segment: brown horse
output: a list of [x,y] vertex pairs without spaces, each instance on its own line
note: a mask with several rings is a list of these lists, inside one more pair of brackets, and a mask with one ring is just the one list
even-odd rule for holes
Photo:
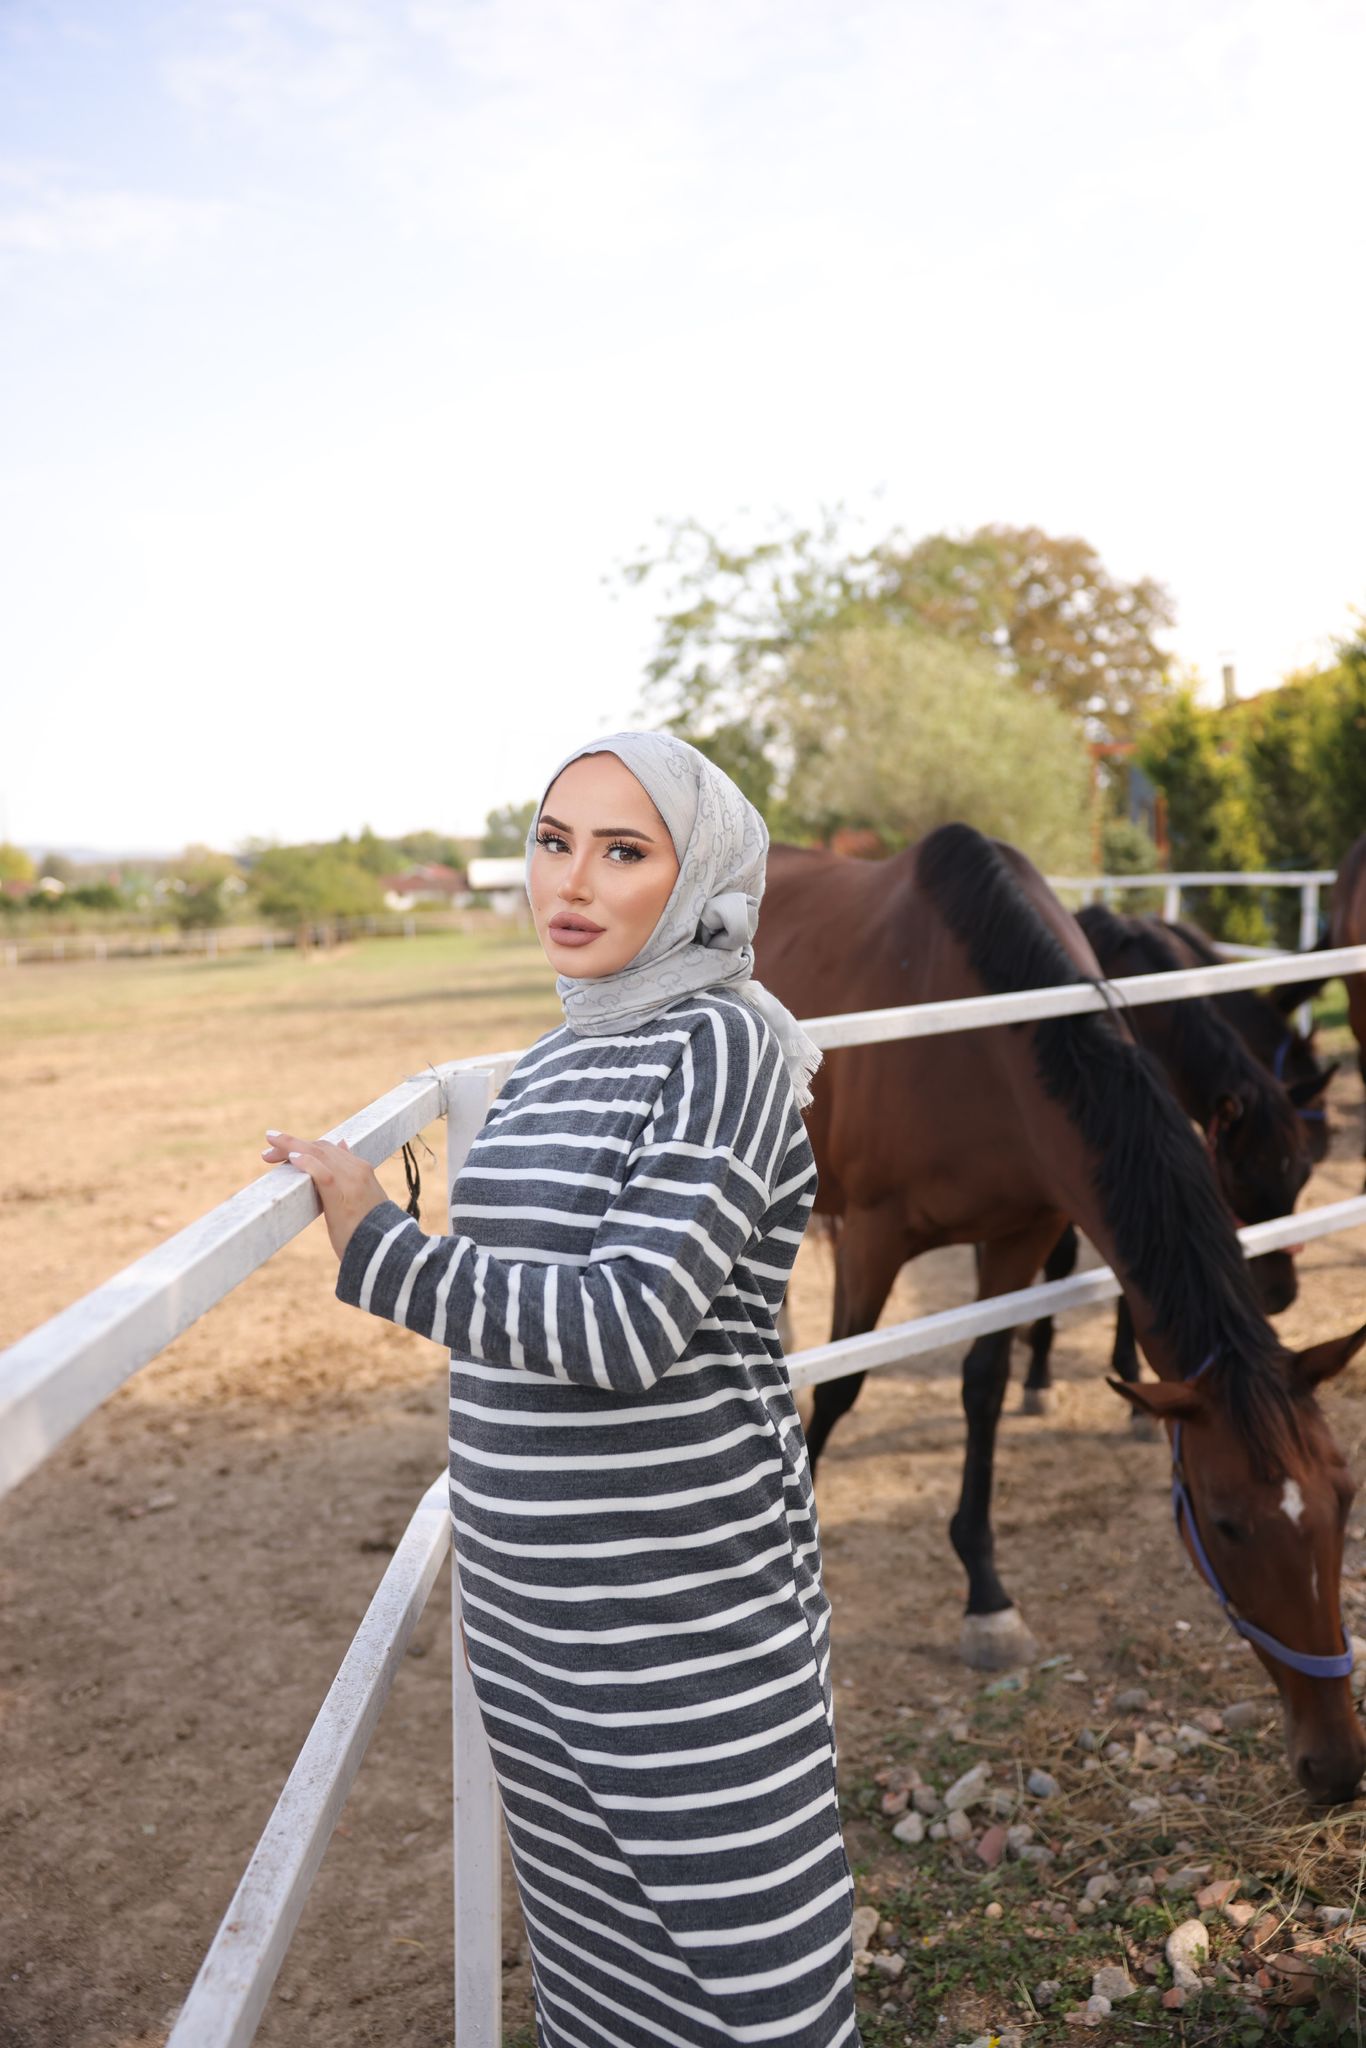
[[[1343,1663],[1339,1587],[1343,1525],[1353,1487],[1313,1393],[1356,1352],[1366,1330],[1297,1355],[1284,1350],[1262,1314],[1205,1149],[1148,1058],[1112,1019],[1093,1015],[832,1051],[818,1077],[808,1124],[820,1171],[819,1209],[840,1218],[833,1336],[872,1329],[901,1264],[928,1249],[957,1242],[982,1245],[979,1294],[989,1296],[1028,1285],[1070,1217],[1078,1222],[1120,1276],[1141,1344],[1161,1383],[1119,1391],[1185,1433],[1183,1471],[1192,1506],[1183,1523],[1247,1623],[1322,1675],[1307,1675],[1255,1643],[1283,1698],[1288,1749],[1301,1783],[1314,1798],[1351,1797],[1366,1758]],[[1078,928],[1023,857],[962,826],[947,826],[895,858],[877,864],[791,848],[773,849],[758,948],[758,973],[798,1015],[869,1009],[1098,978],[1098,967]],[[1033,1647],[997,1571],[989,1513],[995,1433],[1008,1374],[1009,1331],[978,1339],[963,1362],[963,1398],[968,1428],[962,1490],[949,1535],[969,1577],[964,1652],[980,1666],[1017,1661]],[[861,1374],[820,1386],[810,1438],[813,1463],[836,1416],[852,1404]]]

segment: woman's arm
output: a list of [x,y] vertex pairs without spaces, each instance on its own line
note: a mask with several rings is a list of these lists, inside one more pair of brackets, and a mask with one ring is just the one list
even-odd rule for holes
[[755,1013],[728,1006],[703,1010],[690,1038],[690,1057],[672,1071],[630,1160],[623,1185],[595,1231],[586,1264],[499,1259],[466,1236],[427,1236],[394,1205],[353,1157],[325,1144],[293,1148],[318,1185],[341,1262],[338,1296],[463,1354],[578,1383],[633,1393],[650,1386],[680,1357],[769,1207],[771,1171],[785,1139],[791,1090],[775,1038]]

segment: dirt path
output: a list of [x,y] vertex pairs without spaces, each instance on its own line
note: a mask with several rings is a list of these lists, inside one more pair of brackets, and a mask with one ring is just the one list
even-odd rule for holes
[[[0,1664],[0,2043],[5,2048],[151,2048],[163,2038],[413,1504],[444,1463],[444,1368],[429,1345],[336,1305],[326,1242],[311,1230],[114,1398],[0,1509],[4,1638]],[[30,985],[6,1009],[0,1057],[6,1338],[28,1327],[250,1178],[256,1131],[286,1115],[319,1128],[437,1056],[524,1042],[554,1015],[527,947],[505,947],[470,988],[452,991],[449,952],[428,959],[384,960],[178,970],[157,1003],[113,968]],[[427,1612],[331,1848],[258,2039],[273,2048],[450,2042],[449,1621],[444,1580]],[[1170,1537],[1161,1449],[1132,1444],[1102,1374],[1108,1321],[1095,1314],[1062,1329],[1055,1412],[1042,1421],[1011,1416],[1003,1432],[997,1528],[1007,1579],[1042,1643],[1101,1671],[1136,1632],[1244,1690],[1254,1682]],[[847,1785],[877,1769],[901,1709],[976,1692],[954,1655],[961,1584],[944,1532],[956,1489],[961,1434],[956,1355],[874,1376],[834,1438],[820,1486],[828,1578],[835,1607],[842,1767]],[[1334,1333],[1366,1318],[1366,1243],[1351,1236],[1309,1248],[1301,1300],[1281,1323],[1291,1343]],[[1313,1204],[1358,1191],[1361,1091],[1354,1072],[1336,1083],[1334,1156],[1307,1191]],[[967,1297],[968,1255],[944,1254],[902,1274],[888,1321]],[[829,1254],[819,1242],[803,1247],[792,1292],[800,1342],[828,1332]],[[1366,1437],[1366,1377],[1359,1368],[1329,1397],[1336,1428],[1358,1470]],[[510,1923],[506,2038],[530,2040],[526,1974]]]

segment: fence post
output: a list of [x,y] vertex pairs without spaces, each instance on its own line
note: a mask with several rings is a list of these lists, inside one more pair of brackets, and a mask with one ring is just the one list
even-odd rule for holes
[[[1318,943],[1320,884],[1313,879],[1301,884],[1300,924],[1298,946],[1300,951],[1312,951]],[[1302,1036],[1308,1037],[1313,1028],[1313,1011],[1311,1001],[1300,1005],[1295,1014],[1295,1023]]]
[[[452,1554],[452,1634],[454,1942],[454,2019],[457,2048],[501,2048],[501,1938],[502,1834],[500,1802],[490,1754],[463,1651],[458,1571]],[[446,1169],[448,1194],[497,1088],[487,1069],[453,1075],[447,1083]]]
[[1180,884],[1168,882],[1165,887],[1162,913],[1164,921],[1171,923],[1179,921],[1180,912],[1181,889]]

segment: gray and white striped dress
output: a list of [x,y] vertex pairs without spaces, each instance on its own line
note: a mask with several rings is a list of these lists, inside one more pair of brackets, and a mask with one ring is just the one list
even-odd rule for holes
[[496,1766],[532,1952],[539,2031],[546,2048],[713,2048],[726,2041],[820,2048],[857,2044],[851,1965],[852,1886],[838,1824],[826,1598],[805,1445],[774,1326],[815,1193],[815,1165],[773,1030],[740,996],[709,989],[618,1035],[582,1037],[560,1026],[525,1054],[493,1106],[456,1182],[454,1237],[427,1237],[390,1202],[369,1213],[349,1244],[337,1283],[340,1297],[452,1348],[450,1484],[468,1655]]

